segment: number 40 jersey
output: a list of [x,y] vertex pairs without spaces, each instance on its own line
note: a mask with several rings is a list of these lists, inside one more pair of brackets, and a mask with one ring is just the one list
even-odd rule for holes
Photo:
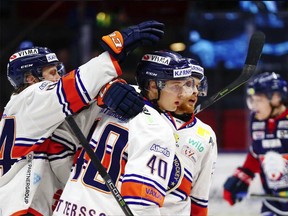
[[[115,184],[134,215],[160,215],[160,208],[163,204],[172,167],[175,150],[175,139],[171,128],[156,110],[145,104],[144,111],[130,120],[121,119],[115,113],[108,109],[101,109],[97,124],[90,140],[90,145]],[[125,215],[114,197],[111,193],[97,170],[86,153],[82,151],[79,156],[68,181],[64,189],[53,215],[93,215],[97,216],[114,215]]]

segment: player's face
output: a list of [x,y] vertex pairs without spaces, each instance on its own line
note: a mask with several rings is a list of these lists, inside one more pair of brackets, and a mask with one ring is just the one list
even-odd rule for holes
[[60,76],[57,70],[57,67],[52,65],[45,67],[42,69],[42,75],[44,80],[48,80],[53,82],[57,82],[60,78]]
[[182,102],[179,106],[175,112],[175,113],[180,115],[185,113],[189,113],[189,114],[194,112],[195,106],[197,102],[198,98],[198,90],[200,83],[200,82],[199,78],[194,77],[193,80],[194,78],[195,88],[196,86],[194,93],[190,95],[187,95],[187,96],[183,98]]
[[182,103],[183,98],[187,97],[187,96],[192,94],[195,88],[194,86],[194,82],[192,78],[188,78],[190,79],[180,80],[169,80],[165,82],[165,86],[161,91],[160,97],[158,101],[158,105],[160,109],[173,112],[176,111],[177,107]]
[[250,110],[256,113],[255,114],[256,119],[260,120],[264,120],[268,118],[270,116],[272,109],[271,104],[270,106],[270,101],[265,94],[259,94],[250,96],[247,99],[247,104]]

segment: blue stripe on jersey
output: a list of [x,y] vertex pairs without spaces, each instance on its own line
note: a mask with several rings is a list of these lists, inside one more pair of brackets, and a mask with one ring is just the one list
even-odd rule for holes
[[191,202],[201,207],[207,207],[208,205],[208,200],[201,199],[191,196],[190,199],[191,197]]
[[191,182],[193,181],[193,177],[191,172],[185,168],[184,169],[184,174],[187,179]]
[[148,206],[155,205],[159,206],[158,203],[152,201],[144,198],[143,197],[131,196],[123,196],[124,199],[127,204],[132,204],[139,205]]
[[75,73],[76,83],[76,88],[84,104],[86,104],[90,102],[91,101],[91,97],[89,96],[88,92],[85,87],[80,77],[80,73],[78,72],[80,72],[79,68],[78,68]]
[[179,198],[181,199],[179,200],[186,200],[187,196],[183,191],[179,190],[178,191],[178,187],[177,189],[171,192],[170,194],[175,196]]
[[157,182],[151,179],[140,175],[130,174],[125,174],[123,178],[123,183],[126,182],[135,182],[143,184],[143,183],[147,185],[151,186],[155,188],[156,188],[164,197],[166,193],[166,189],[161,185]]
[[15,139],[15,144],[13,145],[18,146],[29,146],[41,144],[48,138],[43,138],[43,137],[39,139],[33,139],[21,137]]
[[51,140],[56,142],[62,144],[70,149],[75,152],[76,150],[76,145],[73,143],[64,138],[54,134],[52,134]]
[[72,114],[72,112],[70,108],[69,102],[67,101],[65,93],[62,86],[62,80],[60,79],[57,84],[57,91],[56,91],[58,98],[59,103],[62,105],[62,112],[67,116]]

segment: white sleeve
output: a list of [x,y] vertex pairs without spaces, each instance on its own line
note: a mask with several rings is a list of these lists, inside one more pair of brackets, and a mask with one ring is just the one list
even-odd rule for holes
[[193,200],[193,197],[203,200],[207,200],[208,201],[210,189],[212,181],[212,176],[214,171],[217,158],[217,146],[216,137],[214,131],[210,130],[211,136],[209,142],[209,149],[206,153],[201,162],[201,165],[199,174],[197,179],[193,181],[193,188],[190,195]]
[[17,124],[17,129],[25,128],[26,129],[21,131],[17,130],[17,136],[24,136],[34,138],[43,137],[44,134],[51,134],[64,120],[66,116],[75,113],[92,102],[100,90],[102,86],[114,78],[121,74],[121,70],[117,62],[113,62],[107,52],[106,52],[94,58],[74,71],[72,71],[61,78],[59,82],[56,83],[44,81],[33,85],[27,88],[18,95],[12,96],[4,111],[4,116],[16,116]]

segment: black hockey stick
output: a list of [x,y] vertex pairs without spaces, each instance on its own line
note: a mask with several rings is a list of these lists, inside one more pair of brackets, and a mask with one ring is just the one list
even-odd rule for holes
[[253,34],[250,40],[249,44],[248,51],[243,69],[239,77],[223,89],[220,91],[216,93],[206,100],[200,104],[195,108],[194,114],[198,114],[200,112],[213,104],[220,99],[233,91],[247,82],[250,78],[256,74],[256,69],[258,61],[260,58],[265,41],[265,34],[262,32],[258,31]]
[[273,195],[267,194],[258,194],[250,193],[252,194],[248,195],[249,197],[254,198],[260,198],[273,201],[287,201],[288,203],[288,196]]
[[89,143],[75,121],[72,116],[68,116],[67,115],[66,120],[70,126],[76,136],[79,140],[81,144],[90,158],[92,163],[98,171],[101,176],[104,180],[106,185],[109,189],[120,206],[126,216],[133,216],[133,214],[121,195],[119,191],[113,182],[111,178],[101,163],[101,162],[89,145]]
[[263,194],[250,193],[246,194],[248,193],[238,193],[237,195],[236,193],[236,197],[240,199],[246,198],[248,199],[252,198],[263,199],[271,201],[287,201],[288,203],[288,196],[282,195]]

